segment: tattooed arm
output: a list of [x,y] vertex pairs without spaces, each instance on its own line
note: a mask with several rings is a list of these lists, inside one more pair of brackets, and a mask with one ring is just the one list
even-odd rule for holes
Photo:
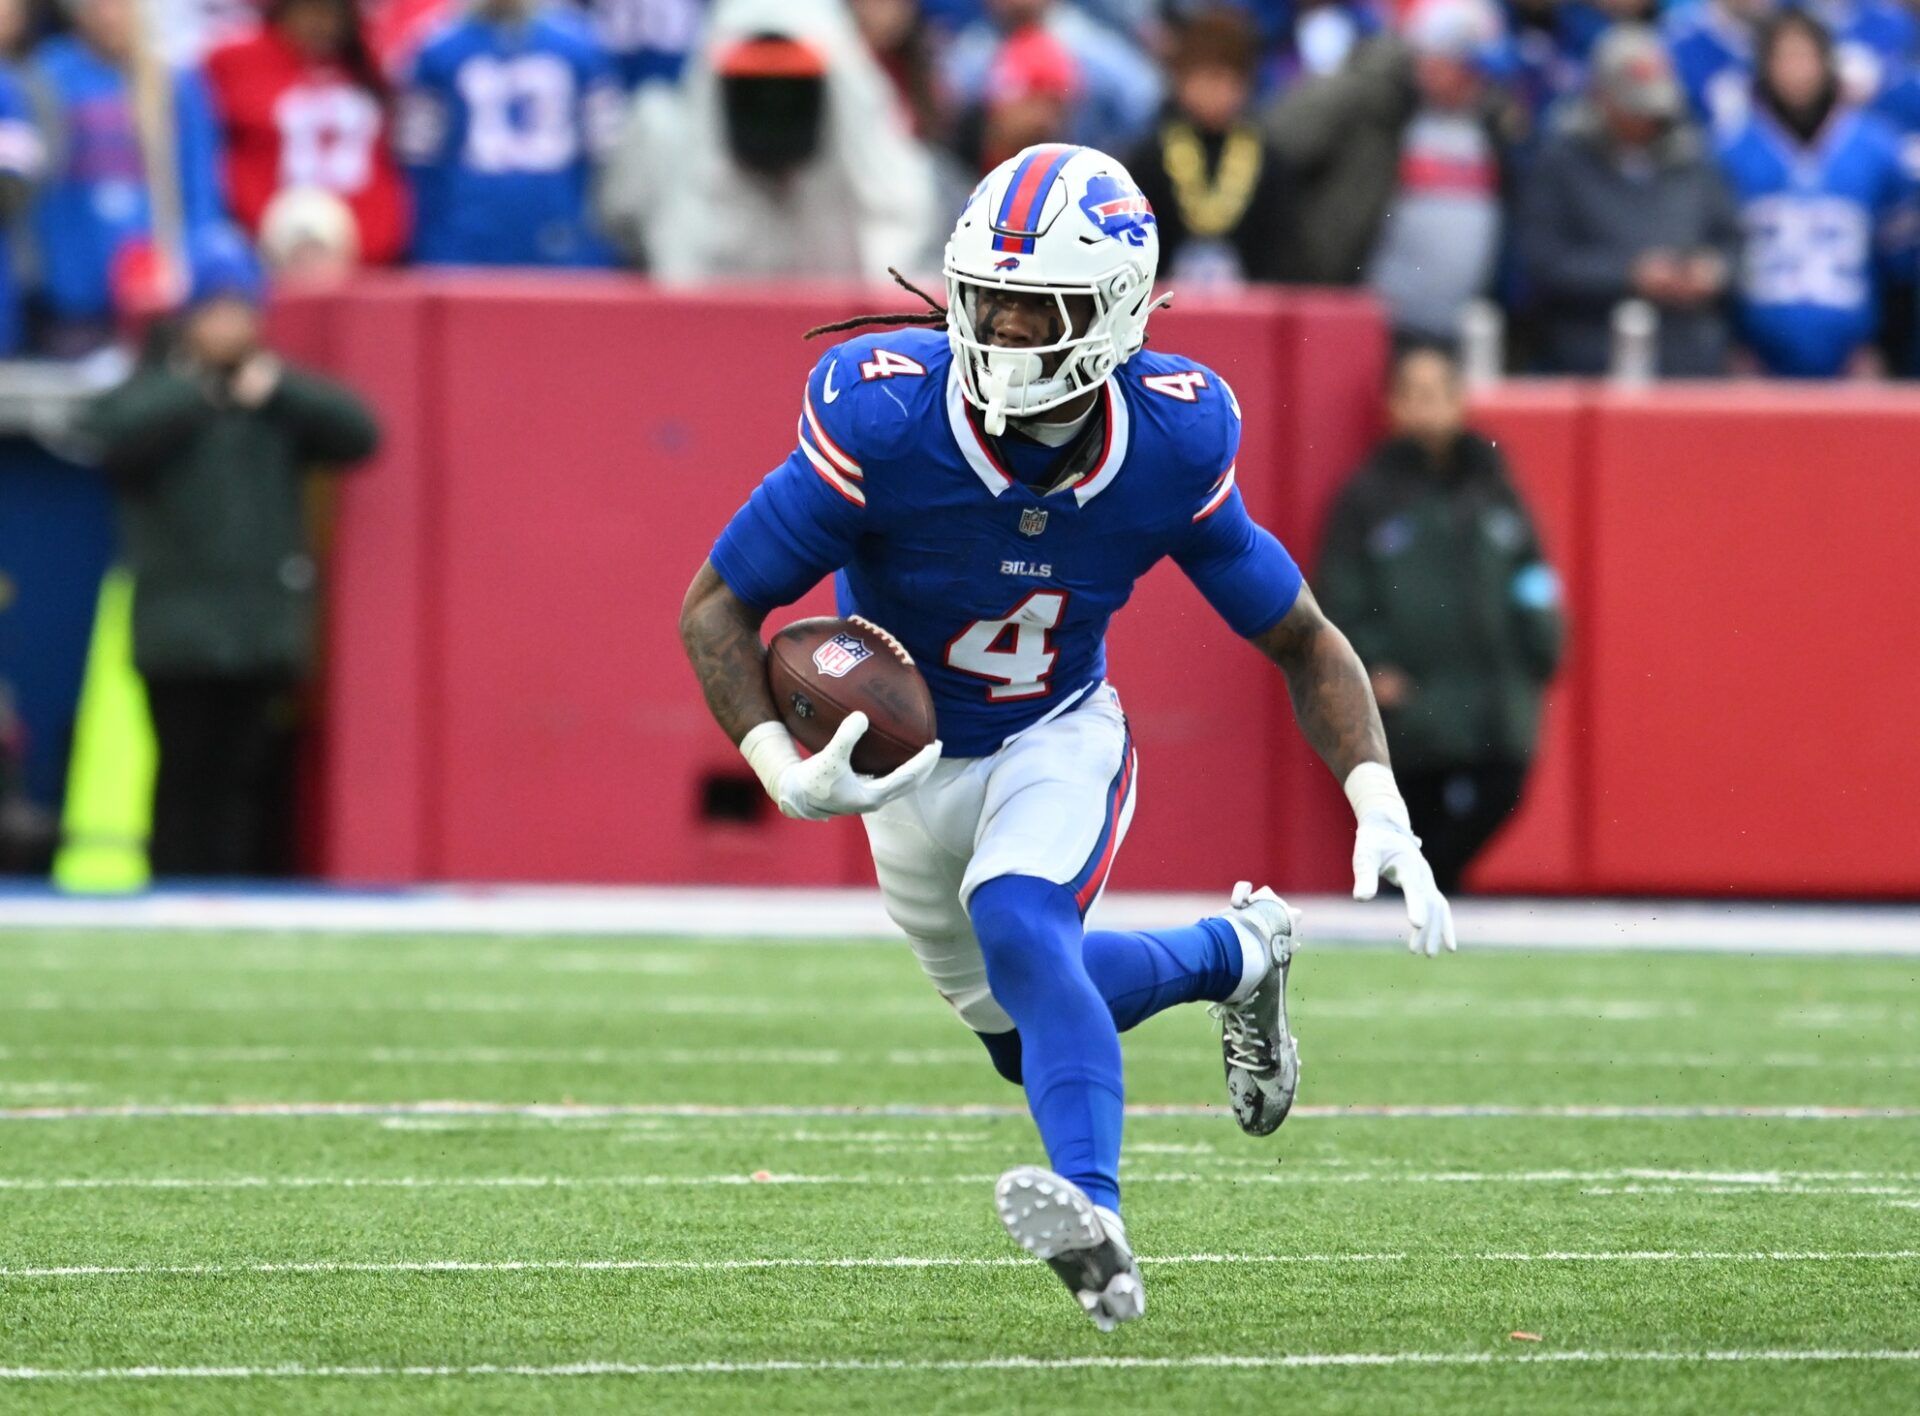
[[1389,761],[1385,736],[1366,669],[1344,635],[1324,615],[1310,589],[1303,585],[1292,608],[1280,621],[1253,639],[1256,646],[1284,672],[1297,721],[1304,736],[1340,782],[1345,783],[1355,767],[1367,762],[1385,764]]
[[864,712],[849,713],[826,746],[802,761],[786,726],[780,720],[768,685],[760,627],[767,614],[737,596],[709,559],[696,575],[684,600],[680,620],[681,638],[714,719],[739,749],[783,814],[798,819],[819,820],[871,811],[914,789],[938,763],[942,746],[935,741],[885,777],[864,777],[853,771],[850,757],[869,723]]
[[679,624],[682,642],[715,720],[736,746],[755,727],[778,719],[766,678],[765,653],[759,629],[767,614],[741,600],[707,560],[694,578],[683,602]]

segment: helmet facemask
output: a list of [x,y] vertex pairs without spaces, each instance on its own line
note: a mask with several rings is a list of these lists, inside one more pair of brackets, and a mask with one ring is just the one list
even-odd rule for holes
[[[1139,348],[1139,334],[1151,288],[1130,266],[1123,266],[1091,284],[1036,283],[958,272],[950,262],[947,269],[949,335],[957,351],[961,387],[967,400],[982,410],[986,432],[995,437],[1004,433],[1008,417],[1030,417],[1059,406],[1101,385],[1121,362]],[[1054,318],[1048,342],[1021,347],[992,343],[991,308],[998,292],[1051,298]],[[1136,332],[1129,348],[1117,347],[1116,327]]]

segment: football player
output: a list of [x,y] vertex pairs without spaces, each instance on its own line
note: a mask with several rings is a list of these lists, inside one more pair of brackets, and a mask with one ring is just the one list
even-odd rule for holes
[[[786,815],[808,819],[863,814],[885,903],[928,976],[1008,1079],[1024,1085],[1049,1166],[1010,1169],[996,1185],[997,1211],[1017,1244],[1049,1262],[1103,1331],[1144,1312],[1144,1292],[1120,1216],[1118,1168],[1123,1113],[1120,1033],[1175,1003],[1210,1001],[1222,1023],[1227,1088],[1239,1125],[1254,1135],[1274,1131],[1292,1106],[1299,1070],[1283,997],[1298,917],[1272,890],[1237,885],[1225,911],[1186,927],[1139,933],[1084,930],[1135,808],[1136,755],[1117,692],[1105,679],[1104,631],[1143,574],[1170,555],[1234,629],[1252,640],[1285,674],[1301,729],[1344,786],[1356,814],[1355,895],[1370,899],[1382,878],[1403,890],[1417,954],[1454,948],[1452,918],[1407,821],[1365,669],[1345,638],[1322,614],[1286,549],[1248,516],[1234,481],[1241,412],[1226,382],[1193,360],[1143,349],[1159,253],[1153,213],[1122,165],[1095,149],[1044,144],[996,167],[969,198],[946,250],[946,310],[860,322],[941,324],[849,339],[820,359],[803,392],[798,445],[725,528],[685,597],[681,633],[711,710]],[[851,713],[827,748],[803,761],[769,696],[760,624],[832,573],[843,614],[858,613],[890,630],[913,654],[933,694],[942,739],[884,778],[855,775],[849,756],[868,722]]]

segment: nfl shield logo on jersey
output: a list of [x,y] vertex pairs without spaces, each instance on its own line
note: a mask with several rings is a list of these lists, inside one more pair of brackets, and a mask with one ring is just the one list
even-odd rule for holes
[[1019,530],[1022,535],[1036,538],[1044,532],[1048,519],[1048,510],[1028,507],[1022,511],[1019,523]]
[[816,668],[824,675],[835,678],[843,677],[859,664],[872,656],[873,650],[854,636],[842,633],[834,636],[816,649],[812,657]]

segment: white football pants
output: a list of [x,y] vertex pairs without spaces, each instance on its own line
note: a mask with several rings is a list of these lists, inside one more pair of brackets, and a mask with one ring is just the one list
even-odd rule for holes
[[1026,730],[986,757],[943,759],[916,790],[863,817],[886,910],[907,936],[926,975],[969,1028],[986,1033],[1010,1032],[1015,1025],[990,994],[983,958],[966,907],[974,889],[990,879],[1015,873],[1052,881],[1073,890],[1083,917],[1100,895],[1135,808],[1137,760],[1116,692],[1102,683],[1066,712]]

